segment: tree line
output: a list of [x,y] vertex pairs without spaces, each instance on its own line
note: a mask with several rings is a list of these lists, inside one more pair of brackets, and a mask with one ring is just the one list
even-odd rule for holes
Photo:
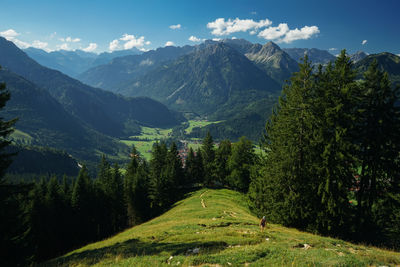
[[270,221],[317,233],[391,247],[400,248],[400,115],[399,88],[393,88],[387,74],[379,69],[377,61],[371,63],[362,80],[358,80],[350,59],[343,50],[334,63],[314,70],[311,63],[306,56],[298,73],[294,74],[284,89],[278,103],[266,125],[266,130],[263,146],[265,156],[253,176],[248,194],[253,207],[261,214],[265,214]]
[[103,239],[132,226],[139,224],[163,213],[188,192],[202,186],[228,186],[246,192],[250,182],[249,166],[253,165],[256,159],[251,142],[245,138],[234,144],[227,140],[221,142],[218,147],[214,143],[212,137],[208,134],[203,141],[203,145],[195,151],[190,148],[186,160],[182,160],[176,144],[172,142],[169,147],[163,142],[154,144],[151,159],[148,163],[140,155],[134,146],[130,154],[131,159],[123,174],[118,164],[111,165],[104,155],[97,168],[97,176],[92,178],[86,166],[82,167],[77,177],[71,180],[65,175],[61,181],[55,176],[32,183],[18,184],[9,184],[2,180],[3,192],[1,202],[4,219],[0,231],[8,234],[1,237],[2,262],[7,265],[22,265],[47,260],[88,243]]

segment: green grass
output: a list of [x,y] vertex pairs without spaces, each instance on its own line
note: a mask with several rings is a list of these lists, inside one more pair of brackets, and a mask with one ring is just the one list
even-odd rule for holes
[[136,138],[152,140],[159,140],[169,138],[172,132],[172,128],[163,129],[159,128],[141,127],[141,134],[136,136],[132,136],[129,138]]
[[122,140],[120,141],[130,147],[132,147],[134,144],[137,150],[143,158],[144,157],[148,162],[151,158],[151,152],[148,152],[152,150],[153,145],[155,142],[154,140],[150,141],[140,141],[126,140]]
[[204,127],[211,124],[214,124],[222,122],[223,121],[215,121],[197,120],[190,120],[188,121],[189,125],[185,130],[186,135],[187,134],[190,134],[192,132],[193,128],[199,127],[200,128]]
[[[400,264],[400,253],[366,246],[356,245],[340,240],[311,234],[269,223],[265,232],[261,233],[258,226],[259,219],[252,214],[247,207],[245,198],[242,194],[228,190],[208,190],[204,189],[193,193],[186,199],[177,203],[171,210],[161,216],[143,224],[132,228],[103,241],[91,244],[71,252],[63,256],[43,264],[45,266],[163,266],[171,265],[188,266],[370,266],[395,265]],[[302,248],[303,244],[311,245],[309,249]],[[201,205],[203,199],[205,207]]]
[[32,143],[33,139],[33,137],[26,133],[17,129],[15,129],[15,131],[10,135],[10,139],[19,144],[24,144],[28,145]]

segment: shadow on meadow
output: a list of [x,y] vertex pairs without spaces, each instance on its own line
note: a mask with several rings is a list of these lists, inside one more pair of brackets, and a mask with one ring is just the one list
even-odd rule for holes
[[195,248],[199,248],[199,253],[214,253],[223,250],[227,247],[227,243],[223,242],[198,242],[178,243],[156,242],[144,242],[138,239],[131,239],[121,243],[117,243],[112,246],[89,250],[85,250],[84,252],[78,252],[64,257],[58,258],[39,265],[42,266],[68,266],[76,262],[89,265],[95,264],[107,258],[117,258],[115,257],[126,258],[138,256],[156,255],[165,252],[169,255],[190,255]]

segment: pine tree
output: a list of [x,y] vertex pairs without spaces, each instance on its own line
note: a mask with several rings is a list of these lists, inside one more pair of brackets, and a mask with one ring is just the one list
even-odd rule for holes
[[206,136],[203,140],[201,151],[202,151],[203,162],[204,172],[204,184],[210,186],[208,185],[213,185],[215,182],[215,152],[214,143],[211,135],[208,131]]
[[133,145],[132,149],[130,162],[127,168],[127,171],[125,175],[124,183],[124,187],[125,205],[127,210],[126,215],[127,213],[127,222],[128,226],[132,226],[136,224],[137,220],[137,217],[135,207],[135,201],[134,188],[135,178],[139,164],[139,155],[135,147]]
[[315,134],[317,136],[316,147],[320,152],[320,158],[316,158],[315,163],[319,163],[316,171],[319,176],[318,194],[321,198],[322,207],[319,214],[316,219],[317,229],[323,233],[334,233],[338,235],[345,235],[349,229],[348,224],[351,217],[348,195],[354,179],[355,168],[354,155],[354,135],[355,131],[354,127],[357,115],[357,97],[359,94],[359,89],[355,81],[356,74],[352,67],[352,63],[350,59],[343,50],[336,60],[334,66],[329,65],[323,73],[321,70],[317,73],[318,86],[316,86],[314,111],[317,130]]
[[230,173],[228,166],[228,160],[231,155],[232,151],[232,145],[230,141],[228,140],[224,140],[220,142],[219,146],[216,151],[215,156],[216,176],[218,180],[222,185],[226,185],[227,183],[227,178]]
[[189,150],[187,158],[185,162],[185,167],[186,183],[188,184],[192,184],[194,183],[196,179],[195,166],[195,156],[194,151],[192,147],[190,147]]
[[171,204],[180,198],[182,194],[183,189],[182,185],[186,184],[185,183],[185,178],[183,170],[182,161],[178,151],[177,146],[174,141],[171,145],[169,150],[167,154],[166,169],[166,177],[168,185],[169,202]]
[[152,157],[150,163],[150,168],[149,191],[149,196],[151,200],[151,207],[154,214],[159,214],[163,211],[168,207],[170,195],[168,191],[169,186],[169,182],[167,178],[166,169],[166,163],[168,152],[168,150],[165,143],[156,143],[153,147]]
[[[8,261],[12,264],[19,260],[17,255],[14,255],[12,248],[15,246],[15,236],[12,236],[21,225],[16,224],[19,222],[19,216],[17,210],[19,206],[15,199],[14,186],[7,183],[4,179],[4,175],[12,160],[12,154],[5,152],[5,148],[11,143],[7,138],[12,133],[14,125],[17,119],[6,121],[0,118],[0,215],[1,219],[0,226],[0,233],[4,233],[0,237],[0,251],[6,252],[5,256],[0,258],[0,266],[3,261],[6,266]],[[7,91],[5,83],[0,83],[0,109],[3,109],[10,98],[10,93]]]
[[[359,175],[357,196],[357,205],[358,231],[365,239],[365,233],[369,233],[370,238],[378,238],[371,233],[377,233],[376,222],[373,222],[374,218],[382,217],[384,209],[388,212],[384,216],[391,225],[390,220],[391,214],[397,210],[393,207],[390,211],[382,207],[382,203],[395,207],[392,203],[398,202],[396,194],[400,193],[400,164],[399,160],[400,142],[400,107],[395,103],[399,100],[398,89],[392,89],[387,73],[379,70],[377,61],[375,59],[364,74],[364,80],[361,84],[362,94],[360,102],[360,118],[358,130],[358,156],[361,168]],[[378,212],[374,207],[375,204],[381,207]],[[373,209],[381,215],[375,216]],[[391,226],[387,225],[380,228],[386,228]],[[396,212],[400,212],[399,207]],[[382,224],[378,221],[378,225]]]
[[249,193],[250,198],[259,212],[268,216],[269,220],[287,225],[304,228],[315,219],[318,204],[315,195],[317,184],[314,177],[314,161],[318,153],[314,148],[313,137],[312,93],[315,85],[311,64],[306,57],[300,67],[300,71],[292,77],[289,84],[284,87],[279,103],[267,123],[265,139],[263,145],[266,155],[263,165],[258,168],[263,171],[258,172],[259,176],[252,177]]
[[251,168],[255,162],[255,156],[253,148],[251,141],[244,137],[241,137],[239,141],[233,145],[232,154],[229,158],[227,163],[230,173],[227,179],[230,186],[238,190],[243,192],[247,192],[249,187],[250,181],[250,172]]

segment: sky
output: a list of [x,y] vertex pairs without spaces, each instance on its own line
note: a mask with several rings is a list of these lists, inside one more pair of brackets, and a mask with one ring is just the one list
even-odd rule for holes
[[107,0],[33,0],[29,1],[9,0],[0,0],[0,35],[15,43],[19,48],[34,47],[48,51],[81,49],[85,51],[99,53],[134,48],[145,51],[169,45],[181,46],[198,44],[207,39],[243,38],[254,43],[264,44],[272,40],[283,48],[317,48],[327,50],[333,54],[337,54],[344,48],[351,54],[361,50],[371,54],[385,51],[400,55],[400,20],[398,16],[400,9],[400,0],[383,0],[379,1],[367,0],[305,1],[227,0],[141,0],[135,1]]

